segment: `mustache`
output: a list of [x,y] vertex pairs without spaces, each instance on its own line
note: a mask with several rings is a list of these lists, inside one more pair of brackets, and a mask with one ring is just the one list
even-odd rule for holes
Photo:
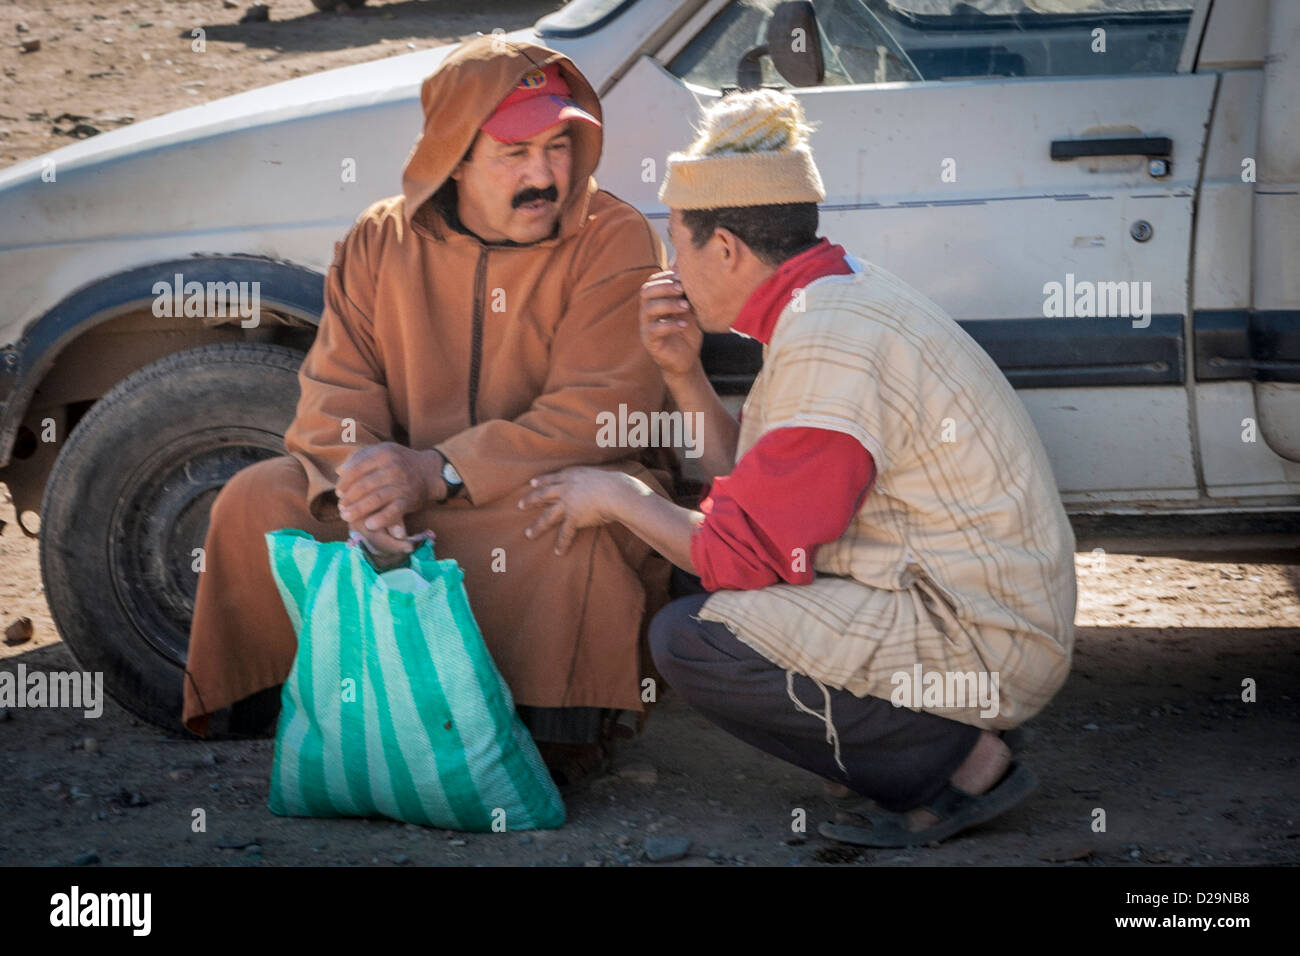
[[516,209],[525,204],[540,199],[553,203],[558,201],[558,191],[556,185],[552,185],[543,189],[532,187],[526,188],[514,196],[512,200],[512,208]]

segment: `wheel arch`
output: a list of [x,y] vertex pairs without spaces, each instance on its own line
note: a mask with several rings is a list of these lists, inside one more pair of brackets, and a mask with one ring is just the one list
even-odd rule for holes
[[[0,477],[9,487],[21,530],[30,537],[36,533],[21,520],[25,512],[38,511],[46,478],[69,430],[94,401],[135,370],[166,355],[213,342],[258,342],[289,345],[305,352],[315,334],[323,308],[324,274],[294,262],[246,254],[202,254],[151,263],[97,279],[69,294],[28,326],[19,342],[0,353]],[[260,300],[259,323],[255,328],[241,328],[239,315],[220,317],[154,317],[155,284],[172,284],[179,273],[184,283],[256,282]],[[51,443],[34,439],[40,422],[51,420],[58,439]]]

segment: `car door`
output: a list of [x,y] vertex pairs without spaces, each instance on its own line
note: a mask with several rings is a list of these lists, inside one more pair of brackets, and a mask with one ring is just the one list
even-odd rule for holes
[[1286,0],[1214,5],[1198,55],[1198,70],[1219,72],[1220,76],[1200,187],[1192,284],[1195,320],[1194,361],[1198,455],[1207,497],[1230,508],[1245,504],[1261,508],[1294,505],[1300,492],[1300,272],[1294,267],[1300,252],[1300,129],[1295,92],[1300,88],[1300,60],[1290,54],[1300,43],[1300,5]]
[[[813,0],[826,74],[819,84],[793,89],[817,130],[811,140],[827,191],[821,231],[856,254],[897,274],[942,305],[988,350],[1018,389],[1047,446],[1063,498],[1081,508],[1093,502],[1170,502],[1198,497],[1187,368],[1189,259],[1200,161],[1217,78],[1189,72],[1205,13],[1190,0],[1098,0],[1076,14],[1079,4],[1038,0]],[[662,223],[667,213],[655,199],[665,154],[688,143],[700,107],[735,85],[744,54],[784,38],[767,36],[776,0],[718,0],[702,9],[671,42],[635,63],[604,97],[608,139],[599,181]],[[742,390],[758,358],[735,342],[711,341],[719,383]],[[763,57],[763,83],[791,86]]]

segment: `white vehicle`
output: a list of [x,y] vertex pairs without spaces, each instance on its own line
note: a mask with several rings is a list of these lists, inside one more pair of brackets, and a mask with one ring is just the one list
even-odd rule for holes
[[[1286,0],[830,0],[577,0],[519,34],[570,55],[603,97],[607,136],[598,181],[664,225],[656,194],[665,154],[689,142],[698,106],[736,85],[777,84],[796,91],[818,129],[812,142],[827,189],[822,233],[909,281],[952,313],[1000,364],[1028,407],[1051,455],[1062,498],[1074,513],[1300,511],[1300,58],[1300,4]],[[445,47],[303,77],[101,134],[0,172],[0,465],[27,534],[40,527],[42,567],[51,610],[69,647],[137,715],[177,727],[190,615],[210,502],[230,474],[259,458],[283,453],[282,435],[296,408],[296,366],[312,340],[333,247],[368,203],[399,191],[401,166],[422,125],[419,85],[447,53]],[[751,341],[725,335],[708,341],[705,361],[720,391],[742,396],[760,359]],[[191,283],[227,302],[192,305]],[[251,289],[260,308],[239,311]]]

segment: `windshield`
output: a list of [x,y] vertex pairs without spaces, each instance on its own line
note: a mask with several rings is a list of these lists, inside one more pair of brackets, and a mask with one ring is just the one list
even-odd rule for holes
[[1121,24],[1125,20],[1156,21],[1166,17],[1183,18],[1189,17],[1195,0],[864,0],[875,13],[885,19],[922,29],[989,28],[1001,23],[1039,24],[1044,26],[1063,25],[1072,21],[1096,21],[1100,18]]
[[[900,82],[1047,76],[1087,76],[1133,74],[1167,74],[1176,72],[1190,22],[1192,0],[814,0],[816,26],[826,70],[818,86],[882,84]],[[738,64],[756,50],[765,50],[772,17],[781,0],[733,0],[667,65],[670,72],[694,85],[720,90],[743,84]],[[762,85],[787,85],[768,55],[758,59]]]
[[585,35],[601,28],[616,18],[633,5],[637,0],[573,0],[559,10],[540,19],[535,26],[541,37],[573,37]]
[[948,17],[964,15],[1000,16],[1023,14],[1054,15],[1086,14],[1099,12],[1118,13],[1144,13],[1191,9],[1194,0],[1078,0],[885,0],[881,4],[904,16],[933,16]]

